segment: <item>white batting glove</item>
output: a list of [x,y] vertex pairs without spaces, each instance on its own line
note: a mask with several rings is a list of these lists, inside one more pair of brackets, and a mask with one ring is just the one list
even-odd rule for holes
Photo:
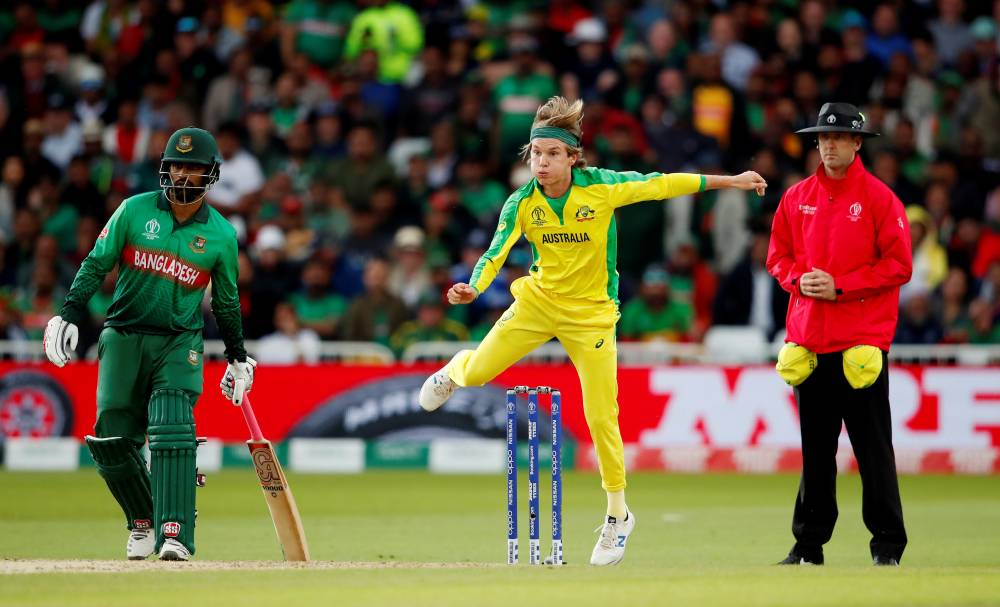
[[65,321],[62,317],[57,315],[47,323],[43,338],[43,348],[48,359],[58,367],[62,367],[71,360],[71,356],[77,347],[79,333],[78,328],[75,324]]
[[252,358],[248,356],[245,362],[232,362],[228,363],[226,371],[220,383],[220,387],[224,396],[236,406],[241,406],[245,394],[251,390],[254,378],[257,362]]

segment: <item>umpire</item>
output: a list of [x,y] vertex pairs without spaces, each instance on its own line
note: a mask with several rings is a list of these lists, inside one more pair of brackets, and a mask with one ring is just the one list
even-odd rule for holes
[[846,427],[857,460],[863,487],[863,521],[872,534],[870,549],[874,564],[897,566],[907,543],[891,438],[887,355],[898,318],[899,287],[910,279],[912,267],[910,232],[903,205],[890,189],[867,171],[857,155],[865,138],[878,135],[865,128],[865,117],[852,104],[828,103],[822,106],[816,125],[796,132],[817,136],[821,162],[815,174],[794,185],[784,194],[773,221],[766,268],[791,295],[787,315],[787,342],[780,353],[777,368],[785,381],[794,386],[800,417],[803,469],[791,526],[796,541],[789,554],[780,564],[823,564],[823,546],[831,537],[838,514],[836,499],[837,449],[842,422]]

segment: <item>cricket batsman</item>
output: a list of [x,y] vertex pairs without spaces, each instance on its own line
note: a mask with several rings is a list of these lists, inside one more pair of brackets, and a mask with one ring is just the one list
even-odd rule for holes
[[[126,550],[127,558],[140,561],[157,552],[161,560],[187,560],[194,554],[196,447],[193,408],[202,391],[203,318],[200,307],[206,287],[212,284],[212,309],[224,340],[229,363],[221,384],[223,393],[237,406],[252,386],[256,362],[246,356],[237,290],[237,240],[233,227],[205,201],[206,194],[219,177],[221,158],[214,137],[205,130],[189,127],[173,132],[160,159],[160,191],[141,193],[124,201],[110,218],[76,276],[59,315],[49,320],[44,335],[44,349],[49,360],[60,368],[69,361],[78,341],[78,325],[87,315],[87,303],[109,271],[118,263],[119,277],[98,346],[99,368],[95,433],[85,439],[100,474],[124,512],[129,533]],[[140,451],[148,436],[151,461],[149,470]]]
[[515,300],[475,350],[464,350],[424,382],[419,397],[421,406],[429,412],[440,408],[457,387],[484,385],[536,347],[555,337],[563,344],[580,377],[586,421],[594,444],[607,500],[606,518],[589,562],[594,565],[612,565],[623,560],[626,543],[635,526],[635,518],[626,505],[624,490],[626,486],[623,445],[618,424],[616,326],[619,316],[617,256],[618,243],[614,209],[641,201],[658,200],[719,188],[763,191],[768,184],[752,170],[737,176],[620,172],[586,167],[581,144],[583,103],[556,96],[538,109],[522,156],[529,164],[534,178],[511,195],[504,204],[492,244],[475,266],[469,283],[455,283],[447,293],[451,304],[468,304],[483,292],[498,274],[510,250],[523,233],[532,246],[533,260],[529,274],[510,285]]

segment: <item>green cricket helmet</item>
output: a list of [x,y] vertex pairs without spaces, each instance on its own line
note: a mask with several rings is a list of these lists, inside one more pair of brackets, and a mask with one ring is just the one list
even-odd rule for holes
[[[222,160],[215,138],[207,131],[194,127],[187,127],[175,131],[168,140],[161,158],[159,173],[161,188],[171,201],[178,204],[194,204],[200,202],[211,188],[218,180]],[[190,173],[182,181],[174,182],[170,174],[170,164],[180,163],[205,167],[200,184],[196,185],[190,183]]]

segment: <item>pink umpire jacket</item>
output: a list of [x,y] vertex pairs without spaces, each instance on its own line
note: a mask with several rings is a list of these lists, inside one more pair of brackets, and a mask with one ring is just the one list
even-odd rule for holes
[[[872,345],[888,352],[898,321],[899,287],[910,279],[912,268],[911,236],[903,205],[890,188],[868,172],[857,156],[842,180],[829,179],[821,164],[816,173],[793,186],[784,194],[774,218],[767,260],[767,269],[791,295],[786,318],[788,340],[818,353],[841,351],[856,345]],[[798,279],[815,267],[834,276],[836,301],[824,301],[804,296],[799,292]]]

